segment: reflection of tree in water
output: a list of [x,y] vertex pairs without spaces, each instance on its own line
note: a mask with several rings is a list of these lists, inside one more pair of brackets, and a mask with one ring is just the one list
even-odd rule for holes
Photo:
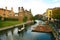
[[55,38],[53,34],[51,32],[50,34],[51,40],[55,40]]
[[24,30],[20,32],[18,32],[18,35],[23,37],[24,33]]
[[27,27],[25,27],[24,31],[25,29],[25,33],[27,31]]

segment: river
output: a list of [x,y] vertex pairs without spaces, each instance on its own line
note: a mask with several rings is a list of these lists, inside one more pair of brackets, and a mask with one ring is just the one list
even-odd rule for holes
[[[18,33],[18,27],[11,29],[5,30],[0,32],[0,40],[53,40],[53,35],[50,33],[46,33],[36,32],[32,32],[32,28],[39,24],[39,20],[36,24],[29,26],[27,26],[25,30],[24,30],[20,33]],[[45,23],[41,21],[40,21],[43,25]]]

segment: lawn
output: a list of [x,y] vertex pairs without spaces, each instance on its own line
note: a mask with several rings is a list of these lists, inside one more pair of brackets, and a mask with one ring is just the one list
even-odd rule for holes
[[18,24],[21,24],[23,22],[15,21],[4,21],[0,22],[0,28],[10,26]]

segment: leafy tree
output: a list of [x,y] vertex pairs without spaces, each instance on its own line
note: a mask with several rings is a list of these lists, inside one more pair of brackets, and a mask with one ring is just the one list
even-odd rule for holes
[[1,19],[0,21],[0,28],[1,28],[3,24]]
[[2,17],[0,15],[0,21]]
[[24,16],[23,21],[24,22],[28,21],[27,20],[27,16]]
[[41,20],[43,16],[39,14],[37,14],[36,16],[35,14],[35,19],[40,20]]
[[60,8],[55,8],[53,9],[52,18],[57,19],[59,19],[60,21]]
[[58,28],[60,28],[60,8],[55,8],[53,9],[52,18],[57,19],[56,21],[55,19],[55,22]]

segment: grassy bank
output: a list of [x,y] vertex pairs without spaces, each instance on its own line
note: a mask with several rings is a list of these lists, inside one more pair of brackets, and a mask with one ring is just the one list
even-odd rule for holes
[[3,21],[1,22],[0,23],[0,28],[1,28],[14,25],[19,24],[23,23],[22,22],[16,21]]

